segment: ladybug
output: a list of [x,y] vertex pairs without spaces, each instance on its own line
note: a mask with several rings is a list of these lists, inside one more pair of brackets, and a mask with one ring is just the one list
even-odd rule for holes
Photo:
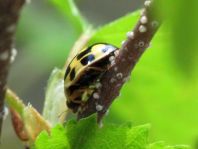
[[65,93],[67,100],[67,104],[68,108],[72,110],[75,114],[77,112],[79,108],[83,106],[86,102],[91,97],[95,90],[96,90],[101,78],[106,71],[112,66],[111,62],[111,58],[114,58],[115,54],[118,49],[118,48],[112,45],[104,43],[97,43],[92,45],[87,48],[85,48],[78,52],[76,56],[73,58],[69,64],[66,69],[64,80],[64,87]]

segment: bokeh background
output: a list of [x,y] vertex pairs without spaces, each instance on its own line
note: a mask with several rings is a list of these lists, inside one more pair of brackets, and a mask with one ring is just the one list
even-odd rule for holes
[[[150,47],[143,56],[132,74],[132,78],[123,88],[120,96],[111,107],[109,115],[104,120],[115,123],[122,123],[130,121],[135,125],[150,123],[152,127],[150,135],[150,141],[162,140],[170,144],[189,144],[194,146],[198,140],[198,72],[197,60],[198,56],[198,22],[196,18],[198,13],[197,4],[196,0],[192,0],[186,7],[186,3],[178,0],[173,1],[167,0],[167,4],[161,4],[162,10],[165,11],[165,18],[170,21],[165,21],[159,32],[155,37]],[[38,111],[42,112],[46,84],[52,70],[56,67],[62,68],[69,52],[76,39],[78,38],[79,34],[62,14],[55,9],[47,0],[32,0],[32,2],[24,7],[18,27],[16,38],[16,45],[18,52],[16,59],[11,68],[8,84],[26,103],[30,102]],[[99,26],[112,21],[130,12],[141,8],[144,0],[77,0],[76,3],[82,14],[94,27]],[[0,148],[5,149],[19,149],[24,148],[16,136],[10,122],[9,116],[5,121],[3,129],[2,140]]]

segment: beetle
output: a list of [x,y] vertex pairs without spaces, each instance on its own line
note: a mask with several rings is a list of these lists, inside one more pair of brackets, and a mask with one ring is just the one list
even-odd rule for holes
[[67,104],[68,108],[72,110],[75,114],[78,110],[80,106],[81,108],[89,99],[97,88],[97,84],[99,83],[101,78],[106,71],[112,66],[110,61],[110,57],[115,56],[115,51],[119,50],[118,49],[118,48],[112,45],[104,43],[97,43],[90,46],[79,51],[76,55],[70,62],[66,69],[64,80],[64,87],[65,93],[67,100]]

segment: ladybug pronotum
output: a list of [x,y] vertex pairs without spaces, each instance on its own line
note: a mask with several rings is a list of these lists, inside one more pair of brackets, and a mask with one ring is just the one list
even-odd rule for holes
[[102,43],[98,43],[93,45],[78,52],[77,54],[71,61],[66,69],[64,80],[65,93],[67,100],[67,105],[74,113],[78,111],[79,107],[83,106],[86,102],[92,95],[97,88],[97,84],[99,83],[102,76],[111,66],[110,60],[109,60],[111,56],[115,56],[115,51],[119,49],[118,48],[114,46],[108,44]]

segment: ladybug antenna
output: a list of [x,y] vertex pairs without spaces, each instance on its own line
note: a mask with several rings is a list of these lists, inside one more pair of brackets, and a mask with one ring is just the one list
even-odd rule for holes
[[66,110],[65,110],[58,115],[58,117],[60,121],[64,120],[66,116],[69,111],[69,109],[68,109]]

